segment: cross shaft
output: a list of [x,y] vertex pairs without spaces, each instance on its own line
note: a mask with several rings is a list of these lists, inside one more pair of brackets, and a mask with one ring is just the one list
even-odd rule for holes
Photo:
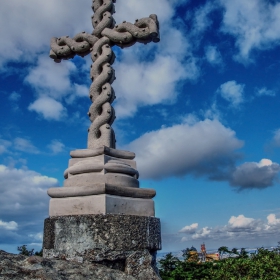
[[151,15],[147,18],[136,20],[134,24],[124,21],[120,25],[115,25],[115,21],[112,15],[115,11],[114,4],[116,0],[93,0],[92,7],[94,14],[92,17],[92,24],[95,30],[90,34],[83,32],[78,34],[72,38],[66,36],[59,38],[55,37],[51,39],[51,47],[50,56],[55,62],[59,62],[63,59],[67,59],[72,58],[76,55],[84,56],[90,53],[93,62],[91,66],[90,75],[92,82],[90,87],[89,96],[92,102],[88,113],[91,123],[88,133],[88,150],[102,146],[106,146],[111,148],[115,148],[115,137],[114,132],[111,126],[114,121],[115,117],[114,109],[111,105],[115,98],[115,94],[111,85],[115,79],[115,72],[111,65],[114,63],[115,57],[112,47],[116,45],[122,48],[131,46],[138,42],[142,43],[159,42],[159,24],[156,15]]

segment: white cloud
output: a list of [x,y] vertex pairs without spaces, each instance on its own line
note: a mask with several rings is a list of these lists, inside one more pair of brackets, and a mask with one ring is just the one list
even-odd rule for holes
[[198,227],[198,223],[194,223],[189,226],[186,226],[182,228],[179,232],[183,233],[187,233],[191,234],[195,233]]
[[270,214],[267,216],[268,224],[269,226],[280,225],[280,219],[277,219],[275,214]]
[[18,228],[18,224],[16,222],[12,221],[8,222],[3,222],[5,221],[0,220],[0,228],[3,228],[7,230],[17,230]]
[[238,0],[234,1],[230,0],[219,0],[225,11],[223,15],[223,22],[222,31],[234,36],[236,40],[236,47],[240,50],[236,58],[239,62],[245,63],[249,62],[251,58],[253,50],[257,50],[270,49],[279,43],[280,35],[280,3],[273,4],[268,1],[262,0],[252,0],[248,1]]
[[48,96],[58,99],[63,96],[69,94],[71,87],[70,74],[76,71],[76,67],[73,62],[67,61],[63,61],[63,63],[54,63],[53,60],[46,56],[40,57],[36,66],[29,71],[29,73],[25,79],[25,81],[35,88],[35,90],[41,94],[48,94]]
[[164,0],[142,1],[132,0],[128,1],[124,0],[118,0],[115,5],[116,9],[116,14],[113,15],[117,23],[120,23],[125,20],[134,23],[136,19],[147,17],[151,14],[157,14],[160,21],[163,22],[170,20],[174,14],[174,9],[168,1]]
[[54,36],[58,37],[65,35],[73,36],[79,32],[84,30],[91,33],[92,27],[90,17],[93,11],[90,9],[91,1],[85,1],[85,5],[81,5],[80,1],[72,0],[68,0],[67,3],[54,0],[43,1],[31,0],[27,1],[15,0],[1,0],[0,25],[5,27],[1,32],[0,59],[0,69],[8,61],[33,61],[35,56],[43,51],[47,51],[49,47],[50,38]]
[[196,228],[194,232],[189,231],[179,231],[185,234],[180,241],[203,240],[209,239],[214,240],[253,240],[251,239],[259,240],[260,237],[265,239],[272,238],[277,238],[280,228],[280,219],[277,219],[275,214],[269,214],[267,217],[267,221],[263,221],[259,219],[250,218],[245,216],[241,214],[241,215],[231,217],[226,225],[214,227],[215,228],[206,226],[201,229]]
[[[115,91],[123,93],[118,98],[115,106],[118,117],[123,117],[132,116],[136,111],[138,106],[158,104],[161,103],[173,103],[176,99],[178,93],[176,90],[176,85],[178,81],[188,76],[196,75],[195,64],[192,60],[189,63],[190,68],[187,72],[181,63],[175,60],[170,56],[162,57],[164,56],[157,56],[154,62],[140,62],[137,60],[130,60],[126,62],[116,64],[117,79],[114,85]],[[121,73],[129,73],[129,76],[120,74]]]
[[206,59],[210,64],[215,66],[216,65],[222,65],[223,62],[222,59],[220,52],[218,51],[216,46],[207,46],[205,49],[205,53]]
[[254,226],[254,221],[256,221],[252,218],[247,218],[243,215],[240,215],[236,217],[234,216],[231,217],[228,222],[229,229],[232,231],[239,230],[245,230],[249,228],[253,228]]
[[256,94],[258,96],[275,96],[276,94],[276,92],[272,90],[270,90],[265,87],[259,89],[257,89]]
[[237,156],[235,150],[243,147],[243,142],[236,138],[235,132],[225,127],[217,120],[205,120],[192,124],[194,125],[184,124],[176,125],[169,127],[146,133],[129,144],[126,149],[136,152],[137,156],[137,163],[141,178],[162,178],[172,176],[182,176],[189,173],[197,175],[205,175],[213,179],[217,179],[224,176],[224,172],[226,173],[233,168]]
[[273,185],[278,176],[280,169],[280,164],[274,163],[268,159],[262,159],[259,163],[255,162],[247,162],[237,167],[235,171],[231,174],[230,183],[232,186],[239,187],[239,190],[246,189],[255,188],[262,189]]
[[192,35],[196,35],[195,36],[199,35],[204,32],[209,28],[211,28],[212,22],[209,16],[210,13],[217,8],[215,1],[211,2],[212,1],[207,1],[206,4],[198,8],[195,12],[193,16],[193,22]]
[[274,131],[274,135],[272,140],[272,144],[277,147],[280,147],[280,129],[276,129],[278,130]]
[[[22,244],[30,244],[34,238],[29,237],[30,234],[35,234],[41,231],[43,226],[43,221],[48,215],[48,210],[49,198],[47,194],[47,189],[58,185],[57,179],[42,175],[32,170],[24,169],[10,168],[4,165],[0,165],[0,190],[1,194],[0,199],[0,211],[1,215],[0,232],[0,244],[16,244],[15,246]],[[20,227],[20,232],[18,231],[15,233],[12,229],[16,229]],[[8,223],[2,221],[12,221]],[[8,226],[10,230],[7,232]]]
[[36,101],[29,105],[28,109],[31,111],[34,111],[41,115],[46,119],[51,120],[55,120],[59,121],[60,120],[67,114],[65,109],[61,103],[49,97],[41,97],[36,100]]
[[18,101],[20,99],[21,95],[18,93],[14,91],[9,95],[9,99],[12,101]]
[[[0,212],[7,216],[13,213],[24,214],[20,211],[26,211],[25,213],[26,215],[31,208],[33,215],[40,207],[43,203],[47,208],[47,203],[48,197],[46,193],[48,188],[53,186],[58,185],[57,179],[42,175],[36,172],[29,170],[24,169],[10,168],[4,165],[0,165],[0,188],[1,192],[0,203]],[[41,210],[46,211],[46,208]],[[19,208],[21,210],[18,212]]]
[[75,83],[74,86],[75,95],[81,97],[88,97],[89,95],[89,87],[88,87],[84,85],[80,85]]
[[8,148],[13,144],[11,142],[0,138],[0,155],[4,153],[7,153],[8,152]]
[[[40,233],[32,234],[27,235],[33,239],[40,241],[43,241],[43,233],[42,232],[38,232]],[[41,245],[40,242],[39,244]]]
[[53,154],[57,154],[63,152],[65,148],[65,145],[61,142],[58,140],[52,140],[52,141],[48,146],[48,147]]
[[243,101],[243,97],[244,89],[245,85],[241,84],[237,84],[236,81],[228,81],[220,86],[218,90],[218,94],[219,92],[223,98],[229,102],[230,102],[233,107],[238,107]]
[[39,150],[32,144],[30,140],[18,137],[16,139],[15,137],[13,148],[16,150],[28,153],[38,154],[39,152]]

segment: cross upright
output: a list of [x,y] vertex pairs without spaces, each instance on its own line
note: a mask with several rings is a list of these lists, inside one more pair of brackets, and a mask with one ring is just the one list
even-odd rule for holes
[[114,44],[122,48],[131,46],[137,42],[144,43],[155,42],[159,42],[159,25],[156,14],[153,14],[146,18],[136,19],[134,24],[124,21],[120,24],[116,25],[112,15],[115,11],[114,4],[117,0],[92,0],[92,7],[94,14],[92,17],[92,23],[94,30],[91,35],[83,31],[72,38],[66,36],[59,38],[55,37],[51,39],[51,47],[50,56],[55,62],[59,62],[63,59],[67,59],[72,58],[76,55],[84,56],[90,53],[93,62],[91,66],[90,75],[92,82],[89,93],[92,104],[89,109],[88,113],[91,123],[88,133],[87,149],[91,149],[106,146],[110,148],[115,148],[115,137],[114,132],[111,126],[114,121],[115,117],[114,109],[111,105],[115,98],[114,90],[111,85],[115,79],[115,72],[111,65],[114,63],[115,56],[112,50]]

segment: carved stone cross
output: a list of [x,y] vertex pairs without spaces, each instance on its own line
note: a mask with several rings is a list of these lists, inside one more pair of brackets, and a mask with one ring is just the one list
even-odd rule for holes
[[59,38],[51,38],[51,46],[50,57],[59,63],[63,59],[67,59],[72,58],[76,55],[84,56],[90,53],[93,63],[91,67],[90,75],[92,82],[89,93],[92,104],[89,109],[88,115],[92,123],[88,131],[88,149],[98,148],[104,146],[115,148],[115,137],[114,132],[111,126],[114,121],[115,117],[114,109],[111,105],[115,98],[114,90],[111,85],[115,79],[115,71],[111,66],[114,62],[115,56],[112,50],[114,44],[122,48],[131,46],[137,42],[143,43],[154,42],[159,42],[159,25],[156,14],[151,15],[147,18],[137,19],[134,24],[123,21],[123,23],[116,25],[112,15],[115,11],[114,4],[116,0],[93,0],[92,8],[94,12],[92,19],[92,23],[94,30],[91,35],[84,32],[77,34],[73,39],[66,36]]

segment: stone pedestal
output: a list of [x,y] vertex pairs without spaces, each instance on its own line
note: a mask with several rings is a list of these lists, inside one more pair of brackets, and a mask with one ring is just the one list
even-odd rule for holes
[[45,258],[54,258],[71,260],[81,262],[87,262],[98,263],[124,272],[129,275],[133,276],[137,279],[146,280],[160,279],[156,266],[156,251],[161,249],[161,243],[160,222],[158,218],[141,216],[108,214],[106,215],[85,215],[63,216],[51,217],[45,220],[44,230],[43,253]]
[[49,218],[45,220],[44,233],[43,254],[44,258],[53,259],[57,258],[81,262],[98,263],[121,271],[138,279],[160,279],[156,267],[156,252],[161,249],[160,221],[155,216],[153,196],[157,193],[152,189],[143,189],[139,188],[138,173],[134,159],[135,154],[127,151],[118,150],[104,146],[97,148],[72,151],[68,166],[64,173],[65,182],[61,188],[51,188],[47,191],[50,197]]
[[62,188],[49,188],[48,193],[51,198],[50,202],[49,213],[49,217],[68,215],[108,214],[121,214],[145,216],[155,216],[153,199],[156,193],[154,189],[141,189],[139,186],[138,176],[139,176],[134,159],[135,154],[131,152],[114,149],[104,146],[98,148],[92,149],[75,150],[70,153],[71,157],[67,168],[64,173],[65,180]]

